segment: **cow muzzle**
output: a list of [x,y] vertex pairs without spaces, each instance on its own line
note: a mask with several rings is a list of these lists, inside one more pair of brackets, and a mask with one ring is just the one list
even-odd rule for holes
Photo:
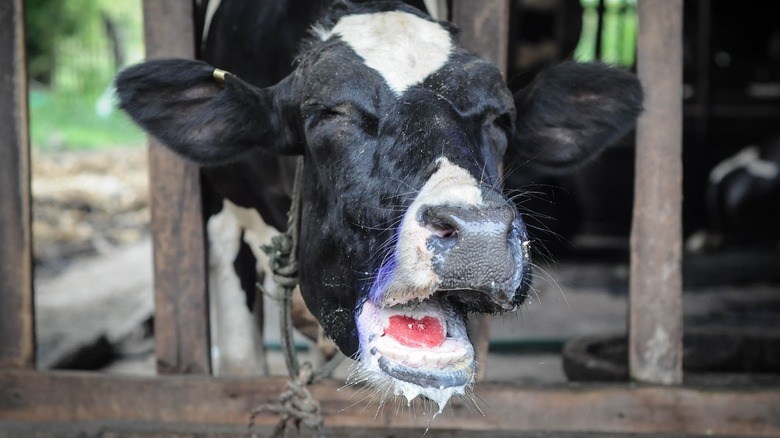
[[436,293],[444,292],[453,297],[468,311],[497,313],[514,310],[527,290],[530,271],[529,244],[524,226],[513,206],[503,203],[488,203],[480,205],[421,205],[412,218],[407,217],[401,228],[398,248],[388,263],[383,267],[369,297],[379,307],[402,305],[417,300],[423,300]]
[[513,207],[500,204],[480,207],[428,206],[423,208],[420,215],[422,224],[431,233],[425,244],[431,253],[432,269],[439,279],[437,290],[455,292],[473,311],[508,311],[516,307],[515,296],[521,288],[528,263],[527,241],[524,237],[523,227]]
[[513,310],[522,302],[530,272],[529,247],[525,228],[517,211],[500,193],[478,182],[463,169],[442,159],[440,166],[416,196],[401,220],[395,244],[373,277],[365,301],[359,304],[356,321],[360,339],[360,369],[355,378],[390,387],[380,390],[404,396],[410,400],[420,395],[437,402],[442,409],[451,396],[464,394],[475,380],[476,358],[466,329],[467,313],[500,313]]

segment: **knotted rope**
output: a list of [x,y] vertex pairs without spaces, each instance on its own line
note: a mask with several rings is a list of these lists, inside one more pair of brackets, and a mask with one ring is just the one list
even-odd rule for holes
[[311,364],[307,361],[300,369],[299,375],[287,383],[287,388],[279,397],[278,404],[262,404],[252,411],[250,418],[250,429],[253,424],[256,416],[264,412],[270,412],[278,414],[280,418],[272,433],[272,437],[283,437],[288,424],[292,420],[297,430],[301,424],[322,433],[323,419],[318,401],[312,395],[307,386],[313,382],[314,372]]
[[304,161],[303,157],[298,157],[296,165],[291,205],[288,214],[287,228],[286,232],[273,237],[271,245],[263,247],[264,252],[269,256],[271,269],[274,274],[273,279],[282,289],[282,294],[278,298],[282,311],[280,322],[281,346],[285,356],[286,365],[291,379],[297,378],[300,367],[293,348],[292,329],[291,303],[293,290],[299,284],[298,272],[297,249],[300,225],[300,216],[302,184]]
[[[272,244],[262,248],[269,257],[274,281],[282,288],[282,293],[275,297],[279,302],[282,309],[280,321],[281,346],[290,379],[287,384],[287,389],[280,395],[277,404],[262,404],[251,412],[249,428],[252,429],[256,417],[265,411],[278,414],[280,418],[272,433],[272,437],[283,437],[289,422],[293,422],[297,429],[301,423],[321,433],[324,422],[319,403],[312,395],[307,386],[328,377],[344,358],[343,354],[338,353],[315,372],[310,362],[300,365],[294,348],[292,314],[292,292],[298,284],[298,271],[297,250],[300,226],[302,181],[304,164],[303,157],[299,157],[297,162],[292,197],[292,202],[288,215],[287,231],[272,238]],[[267,295],[261,284],[256,286]]]

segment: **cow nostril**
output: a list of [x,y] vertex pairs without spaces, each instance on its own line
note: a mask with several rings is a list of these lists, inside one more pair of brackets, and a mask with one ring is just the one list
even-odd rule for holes
[[457,229],[453,226],[447,223],[435,222],[425,224],[425,228],[433,234],[441,238],[457,238]]

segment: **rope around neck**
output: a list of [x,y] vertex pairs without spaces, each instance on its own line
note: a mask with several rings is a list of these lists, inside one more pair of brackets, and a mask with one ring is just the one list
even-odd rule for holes
[[[297,252],[299,239],[304,158],[298,157],[296,167],[291,204],[288,214],[288,224],[286,232],[272,238],[272,244],[261,248],[268,254],[274,280],[281,288],[283,292],[274,298],[278,300],[282,309],[280,321],[281,346],[290,379],[287,384],[287,389],[280,395],[277,404],[264,404],[253,410],[250,417],[249,429],[253,427],[255,418],[262,412],[276,412],[280,418],[273,432],[272,437],[283,437],[289,421],[293,421],[297,429],[301,423],[321,433],[324,422],[319,403],[312,395],[307,386],[328,377],[343,360],[345,356],[339,352],[315,372],[309,361],[300,366],[294,346],[292,315],[292,292],[299,285]],[[256,286],[267,295],[260,284]]]

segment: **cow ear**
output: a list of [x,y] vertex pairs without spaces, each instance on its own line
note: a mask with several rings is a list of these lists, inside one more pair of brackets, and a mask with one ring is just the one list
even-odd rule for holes
[[639,80],[634,74],[618,68],[596,63],[565,62],[539,74],[533,82],[515,94],[517,114],[514,144],[510,151],[510,159],[521,160],[540,171],[552,173],[561,173],[596,156],[605,148],[615,143],[632,130],[642,109],[643,93]]
[[285,154],[300,153],[294,132],[285,122],[284,112],[289,111],[290,92],[287,79],[272,87],[263,89],[252,86],[232,74],[214,75],[215,68],[201,61],[181,59],[163,59],[150,61],[127,68],[118,75],[115,81],[120,106],[140,126],[176,153],[201,165],[215,165],[237,160],[244,154],[258,149]]

